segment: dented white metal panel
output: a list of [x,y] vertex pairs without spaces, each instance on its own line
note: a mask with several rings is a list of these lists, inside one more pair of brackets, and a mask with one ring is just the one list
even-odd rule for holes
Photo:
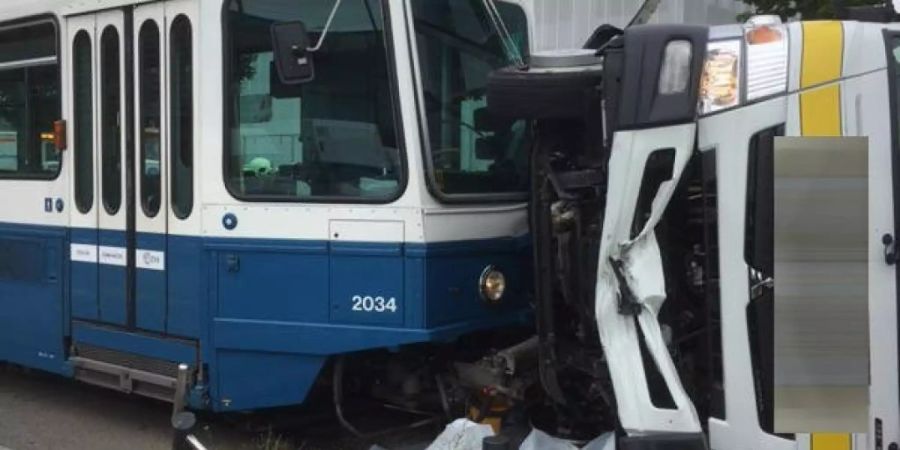
[[[615,393],[620,423],[629,435],[668,432],[701,432],[701,425],[693,404],[684,389],[665,343],[657,316],[665,298],[665,281],[661,257],[654,231],[693,152],[696,124],[691,123],[647,130],[616,132],[610,158],[607,199],[599,257],[595,314]],[[632,240],[630,233],[647,160],[654,151],[673,147],[675,154],[671,180],[661,183],[652,204],[650,217],[641,232]],[[662,409],[652,403],[641,354],[638,327],[643,334],[645,344],[665,382],[676,409]],[[621,289],[609,259],[621,260],[624,264],[625,281],[642,307],[637,317],[621,314],[618,307]]]
[[[523,6],[533,24],[533,50],[543,50],[581,47],[596,28],[604,23],[624,28],[638,11],[644,1],[638,0],[507,0]],[[703,24],[716,25],[736,22],[737,15],[748,9],[740,0],[662,0],[650,23],[689,24]]]

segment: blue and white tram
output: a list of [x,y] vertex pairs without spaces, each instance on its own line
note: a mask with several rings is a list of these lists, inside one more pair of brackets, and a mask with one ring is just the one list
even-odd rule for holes
[[[192,375],[190,405],[221,412],[301,403],[331,356],[376,349],[400,351],[406,344],[448,342],[470,333],[517,323],[526,315],[530,282],[525,195],[528,179],[524,124],[492,120],[485,108],[485,83],[491,69],[505,66],[511,41],[528,52],[527,7],[500,1],[492,13],[479,1],[435,0],[7,0],[0,4],[0,360],[159,398],[172,399],[177,364],[188,364]],[[284,85],[273,72],[272,24],[302,20],[322,46],[315,55],[315,80],[301,85]],[[508,39],[500,39],[495,13],[509,30]],[[334,19],[327,34],[322,32],[333,10]]]

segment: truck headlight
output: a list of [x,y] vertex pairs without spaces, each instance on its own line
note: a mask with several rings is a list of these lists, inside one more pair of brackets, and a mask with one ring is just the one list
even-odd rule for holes
[[504,274],[493,265],[489,265],[482,272],[479,282],[479,291],[482,299],[489,303],[497,303],[501,301],[506,289],[506,279]]
[[700,114],[706,114],[733,107],[740,103],[740,69],[742,44],[741,40],[735,40],[715,41],[708,44],[706,60],[704,64],[704,71],[701,78],[700,97]]

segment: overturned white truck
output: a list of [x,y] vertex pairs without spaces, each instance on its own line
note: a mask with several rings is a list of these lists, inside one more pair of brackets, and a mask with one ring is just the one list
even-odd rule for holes
[[[639,449],[663,448],[766,449],[895,449],[900,441],[900,393],[898,389],[897,280],[894,234],[900,215],[894,196],[900,186],[898,128],[898,70],[900,66],[900,28],[889,8],[866,10],[867,21],[818,21],[783,23],[778,17],[756,16],[743,25],[717,26],[655,25],[598,28],[584,50],[534,52],[528,61],[493,73],[487,92],[490,112],[532,124],[530,221],[534,250],[540,379],[555,412],[540,427],[583,439],[614,429],[619,432],[618,448]],[[869,139],[868,180],[868,227],[868,337],[871,359],[867,434],[777,434],[774,429],[773,356],[774,195],[773,148],[777,136],[864,136]]]

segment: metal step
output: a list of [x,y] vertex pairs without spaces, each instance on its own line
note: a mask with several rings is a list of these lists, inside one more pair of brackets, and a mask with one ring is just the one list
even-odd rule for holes
[[90,359],[79,356],[72,356],[69,360],[73,366],[75,378],[86,383],[112,389],[131,394],[136,394],[168,402],[174,402],[178,385],[178,381],[176,377],[128,367],[107,362]]
[[179,411],[183,407],[188,386],[193,382],[194,372],[189,365],[110,349],[82,343],[75,343],[72,347],[72,356],[69,360],[74,369],[74,378],[90,384],[112,389],[131,394],[136,394],[173,403]]

